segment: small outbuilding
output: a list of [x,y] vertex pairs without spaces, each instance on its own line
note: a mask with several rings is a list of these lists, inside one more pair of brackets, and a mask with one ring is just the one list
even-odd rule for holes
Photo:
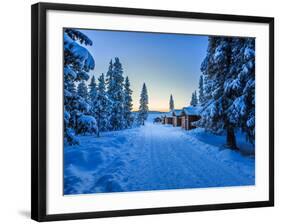
[[180,115],[182,110],[173,110],[169,112],[164,115],[162,119],[164,125],[165,124],[170,124],[174,126],[179,126],[181,125],[180,120]]
[[170,124],[174,126],[175,127],[181,127],[186,130],[190,130],[196,128],[192,123],[199,120],[201,117],[200,118],[200,113],[201,107],[188,106],[190,107],[185,107],[180,110],[174,110],[167,113],[162,116],[162,124]]
[[181,116],[182,110],[173,110],[173,114],[172,112],[173,118],[173,126],[176,127],[180,127],[181,125]]
[[200,120],[200,112],[201,108],[200,107],[188,106],[190,107],[185,107],[182,109],[180,118],[181,120],[181,127],[186,130],[190,130],[196,128],[194,125],[191,124],[194,122]]
[[164,116],[162,118],[162,123],[165,124],[173,124],[173,116],[172,111],[169,112],[164,114]]

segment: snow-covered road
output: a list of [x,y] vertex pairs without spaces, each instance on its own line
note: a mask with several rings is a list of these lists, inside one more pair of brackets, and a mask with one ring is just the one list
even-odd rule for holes
[[92,136],[81,137],[81,145],[74,147],[65,147],[65,194],[128,191],[158,190],[169,189],[231,186],[252,185],[255,183],[254,162],[254,158],[249,156],[245,157],[238,153],[222,147],[215,146],[199,140],[195,131],[185,131],[178,127],[175,128],[169,125],[155,124],[149,121],[144,127],[117,132],[106,133],[100,138],[90,137]]

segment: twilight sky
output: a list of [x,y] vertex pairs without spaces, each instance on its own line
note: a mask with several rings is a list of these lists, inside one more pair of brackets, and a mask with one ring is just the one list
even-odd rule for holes
[[176,110],[189,105],[192,92],[198,88],[199,77],[201,73],[200,66],[205,56],[208,42],[207,36],[186,35],[176,34],[164,34],[137,32],[90,30],[81,29],[80,31],[87,35],[93,41],[93,45],[86,48],[92,53],[96,63],[94,71],[90,74],[95,74],[96,80],[101,73],[106,74],[110,60],[119,57],[123,67],[124,75],[129,77],[133,94],[133,110],[138,110],[139,102],[139,97],[143,82],[145,82],[148,90],[149,102],[149,110],[169,111],[169,95],[173,94]]

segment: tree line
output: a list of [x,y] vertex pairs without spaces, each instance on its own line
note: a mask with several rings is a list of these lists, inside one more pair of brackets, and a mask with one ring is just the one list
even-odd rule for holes
[[[85,35],[81,32],[74,29],[64,29],[64,142],[68,144],[78,144],[79,142],[77,135],[86,133],[95,134],[99,136],[100,132],[121,130],[131,128],[135,120],[132,111],[132,90],[128,76],[124,78],[122,65],[118,57],[115,57],[114,60],[110,60],[108,70],[106,75],[102,74],[97,78],[97,83],[95,75],[89,76],[89,71],[94,70],[95,64],[94,59],[88,50],[83,46],[92,45],[92,41]],[[136,123],[143,126],[148,114],[148,95],[146,86],[144,82],[140,97],[140,104],[138,113],[136,117]],[[86,83],[90,79],[89,85]]]
[[[81,45],[92,45],[92,41],[84,34],[74,29],[65,29],[64,32],[64,139],[67,144],[76,144],[79,142],[75,135],[89,133],[96,133],[98,136],[100,131],[105,131],[120,130],[131,127],[133,122],[132,109],[132,91],[130,87],[130,82],[128,77],[124,78],[122,65],[118,57],[110,61],[108,70],[106,75],[102,74],[98,77],[98,83],[96,83],[95,76],[90,77],[89,72],[94,69],[95,63],[93,58],[87,49]],[[90,79],[89,85],[85,82]]]

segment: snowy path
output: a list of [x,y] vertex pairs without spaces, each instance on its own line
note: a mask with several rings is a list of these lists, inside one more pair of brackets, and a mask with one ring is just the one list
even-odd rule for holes
[[[139,137],[133,146],[135,158],[135,162],[129,164],[129,176],[130,182],[128,182],[127,188],[132,190],[155,189],[165,189],[186,188],[199,187],[222,186],[227,186],[251,184],[248,176],[244,177],[235,168],[228,166],[223,162],[211,157],[211,155],[202,150],[203,145],[193,138],[185,133],[182,129],[152,124],[150,123],[140,130]],[[139,148],[140,145],[144,147]]]
[[[91,137],[82,137],[83,146],[66,148],[65,181],[68,187],[65,193],[82,193],[101,192],[124,191],[151,190],[171,189],[205,187],[235,186],[248,185],[254,184],[254,159],[252,158],[243,156],[238,153],[227,149],[216,147],[198,140],[193,133],[169,126],[147,122],[144,127],[124,131],[116,132],[112,135],[104,136],[99,139]],[[70,161],[74,154],[84,154],[79,159],[73,162]],[[93,161],[88,164],[89,160]]]

